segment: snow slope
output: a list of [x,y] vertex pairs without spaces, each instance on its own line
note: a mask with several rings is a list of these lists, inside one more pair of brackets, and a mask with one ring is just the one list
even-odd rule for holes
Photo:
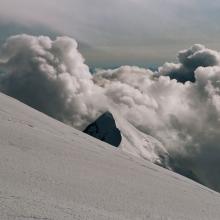
[[92,219],[96,220],[103,219],[123,219],[178,220],[220,220],[220,195],[213,191],[186,178],[171,172],[144,160],[127,155],[120,150],[93,138],[83,133],[65,125],[7,96],[0,94],[0,220],[55,220]]

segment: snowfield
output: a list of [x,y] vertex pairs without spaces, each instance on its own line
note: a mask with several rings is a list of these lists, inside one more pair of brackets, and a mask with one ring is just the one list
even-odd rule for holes
[[85,219],[93,220],[106,219],[126,219],[137,220],[141,219],[160,220],[220,220],[220,194],[209,189],[184,177],[164,169],[140,158],[136,158],[113,147],[59,122],[5,95],[0,93],[0,220],[62,220]]

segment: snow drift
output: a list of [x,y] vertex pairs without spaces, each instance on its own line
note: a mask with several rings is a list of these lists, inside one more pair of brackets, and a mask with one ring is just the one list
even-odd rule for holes
[[191,48],[180,52],[178,56],[179,63],[166,63],[155,72],[150,70],[137,67],[125,66],[111,70],[98,70],[92,75],[82,56],[77,49],[77,44],[75,40],[67,37],[62,37],[52,40],[47,37],[36,37],[25,35],[9,37],[2,47],[0,54],[0,90],[45,113],[78,129],[82,130],[104,112],[109,111],[114,115],[118,127],[122,133],[122,148],[126,151],[145,158],[151,161],[163,164],[166,159],[162,160],[160,154],[173,159],[175,165],[191,171],[205,184],[215,189],[220,190],[219,166],[220,144],[220,54],[216,51],[208,49],[201,45],[195,45]]

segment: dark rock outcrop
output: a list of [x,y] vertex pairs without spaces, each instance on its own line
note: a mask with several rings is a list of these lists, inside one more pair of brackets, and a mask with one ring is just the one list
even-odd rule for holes
[[84,131],[84,133],[86,133],[98,139],[116,147],[117,147],[120,145],[122,138],[120,130],[116,127],[116,124],[113,115],[109,112],[105,112],[107,113],[102,114],[97,120],[89,125]]

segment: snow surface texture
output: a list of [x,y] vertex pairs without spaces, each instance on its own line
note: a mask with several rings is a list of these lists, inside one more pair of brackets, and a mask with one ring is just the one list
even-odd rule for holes
[[98,140],[59,122],[7,96],[0,94],[0,212],[0,220],[65,220],[82,219],[96,220],[113,219],[122,220],[129,219],[134,220],[138,219],[163,220],[219,220],[220,212],[220,195],[205,187],[186,178],[155,165],[145,160],[127,155],[120,150]]
[[53,40],[44,36],[37,37],[25,35],[19,35],[8,38],[0,51],[0,91],[16,98],[32,107],[76,128],[82,130],[104,112],[108,111],[112,113],[116,121],[117,126],[122,133],[122,143],[120,147],[125,151],[146,159],[155,163],[166,164],[167,154],[171,157],[178,170],[186,170],[206,185],[220,191],[220,104],[220,52],[209,49],[202,45],[195,45],[188,49],[178,52],[177,63],[166,63],[154,72],[148,69],[126,66],[111,70],[98,70],[92,75],[77,48],[77,42],[73,39],[66,37],[59,37]]

